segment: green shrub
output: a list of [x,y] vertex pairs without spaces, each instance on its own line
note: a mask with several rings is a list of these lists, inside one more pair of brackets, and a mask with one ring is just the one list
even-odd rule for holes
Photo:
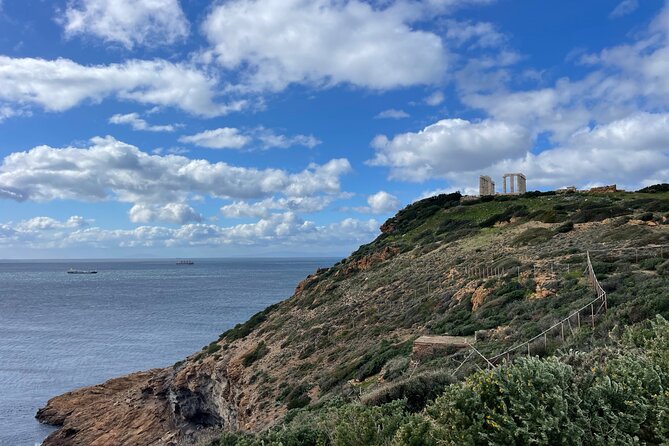
[[311,402],[311,398],[307,394],[311,387],[305,384],[301,384],[292,389],[286,396],[284,400],[289,410],[294,409],[302,408],[306,406]]
[[332,433],[332,446],[385,446],[398,430],[405,418],[402,400],[381,406],[369,407],[354,405],[346,406],[338,411],[335,426]]
[[523,205],[512,204],[502,212],[491,216],[478,225],[483,228],[487,227],[491,227],[498,223],[507,221],[515,217],[522,217],[528,215],[527,207]]
[[419,374],[403,380],[389,384],[365,395],[361,399],[364,405],[376,406],[386,404],[395,400],[406,400],[406,409],[411,412],[417,412],[423,409],[427,403],[431,401],[442,393],[446,386],[452,383],[454,379],[450,372],[442,372],[437,371]]
[[238,324],[233,328],[225,332],[219,336],[219,340],[226,339],[230,341],[236,340],[245,337],[249,334],[259,325],[267,319],[268,315],[272,313],[276,308],[277,310],[279,304],[275,304],[269,306],[264,310],[255,314],[247,321],[241,324]]
[[567,221],[556,228],[555,231],[557,233],[567,233],[573,230],[575,224],[571,221]]
[[640,267],[645,270],[655,270],[658,266],[664,262],[664,259],[660,258],[647,258],[640,261],[639,264]]
[[658,184],[646,187],[639,190],[638,192],[643,193],[654,193],[669,192],[669,184],[665,183],[661,183],[663,184]]
[[521,359],[511,367],[504,367],[476,374],[461,384],[449,386],[441,397],[427,409],[427,413],[442,429],[441,437],[446,443],[455,445],[516,444],[570,445],[584,434],[583,428],[574,421],[580,419],[578,408],[579,397],[572,383],[572,368],[555,360]]
[[218,352],[221,348],[221,347],[217,342],[213,342],[208,345],[207,350],[206,350],[208,354],[212,354]]
[[554,232],[546,228],[529,228],[515,238],[512,243],[515,245],[533,245],[545,242],[549,240],[554,236]]
[[269,349],[266,345],[264,341],[261,341],[254,349],[243,356],[242,363],[246,368],[263,357],[268,353],[269,353]]

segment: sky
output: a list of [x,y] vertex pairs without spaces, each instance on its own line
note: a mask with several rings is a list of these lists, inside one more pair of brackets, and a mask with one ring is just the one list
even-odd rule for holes
[[572,185],[582,188],[611,184],[630,190],[669,180],[669,4],[661,0],[165,0],[0,0],[0,258],[29,258],[343,256],[378,235],[380,223],[416,199],[446,192],[477,193],[479,175],[488,174],[500,184],[504,172],[524,172],[529,190],[549,190]]

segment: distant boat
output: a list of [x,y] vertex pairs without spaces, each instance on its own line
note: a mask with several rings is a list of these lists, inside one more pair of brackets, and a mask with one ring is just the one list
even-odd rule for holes
[[179,260],[175,263],[178,265],[192,265],[195,263],[191,260]]
[[72,268],[66,272],[69,274],[97,274],[97,271],[95,270],[80,270],[72,269]]

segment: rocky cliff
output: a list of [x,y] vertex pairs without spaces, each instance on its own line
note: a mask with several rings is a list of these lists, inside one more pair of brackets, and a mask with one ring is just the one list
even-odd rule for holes
[[[409,358],[413,339],[424,334],[471,335],[485,329],[491,339],[480,347],[485,350],[512,344],[534,327],[549,326],[554,317],[589,298],[588,284],[580,274],[586,249],[606,250],[600,255],[605,275],[627,274],[631,280],[657,281],[662,286],[669,250],[661,252],[659,246],[669,242],[669,193],[567,194],[529,194],[513,197],[493,197],[460,203],[459,194],[443,195],[416,202],[385,223],[379,237],[329,269],[321,269],[301,282],[292,297],[271,307],[225,333],[205,349],[168,368],[129,375],[53,398],[36,416],[42,422],[60,426],[43,445],[172,445],[193,443],[214,430],[259,431],[280,421],[289,410],[317,404],[335,397],[350,399],[405,378],[411,369],[411,375],[451,367],[443,357],[410,365]],[[621,310],[634,319],[633,303],[620,298]],[[611,283],[614,303],[620,282]],[[623,260],[619,270],[605,265]],[[643,248],[640,253],[623,248]]]

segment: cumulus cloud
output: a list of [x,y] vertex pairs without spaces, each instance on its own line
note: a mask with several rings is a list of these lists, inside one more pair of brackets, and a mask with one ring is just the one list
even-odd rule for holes
[[411,115],[402,110],[394,109],[388,109],[381,112],[374,117],[377,119],[402,119],[407,118]]
[[286,197],[278,198],[274,197],[254,202],[242,201],[236,201],[230,204],[221,207],[221,212],[225,217],[230,218],[265,217],[276,211],[288,211],[302,213],[312,213],[320,211],[324,209],[336,198],[347,198],[349,194],[340,194],[336,195],[323,195],[303,197]]
[[586,74],[580,78],[561,78],[548,87],[543,81],[540,87],[518,91],[512,88],[513,81],[518,78],[508,69],[520,59],[517,54],[507,52],[508,56],[506,62],[493,55],[468,61],[466,67],[456,74],[460,98],[465,105],[482,111],[493,119],[525,126],[535,135],[543,133],[555,144],[564,145],[575,131],[592,123],[604,124],[620,120],[644,110],[653,111],[665,111],[669,105],[669,3],[665,5],[644,32],[637,33],[631,43],[606,48],[598,53],[581,55],[577,60]]
[[291,212],[271,214],[255,222],[225,227],[212,224],[196,223],[186,224],[176,227],[154,226],[141,226],[131,229],[104,229],[97,227],[63,228],[57,231],[31,228],[23,224],[0,223],[0,247],[9,248],[13,247],[47,249],[59,249],[76,247],[97,248],[109,248],[114,247],[131,248],[218,247],[227,246],[244,248],[246,253],[250,248],[285,247],[295,247],[299,248],[319,246],[341,250],[343,246],[355,247],[359,243],[370,241],[378,232],[379,223],[375,219],[365,220],[349,219],[322,225],[306,220]]
[[302,135],[288,136],[276,133],[272,130],[260,127],[247,131],[243,131],[236,128],[225,127],[212,130],[207,130],[194,135],[184,136],[179,139],[180,142],[193,144],[201,147],[205,147],[215,149],[241,149],[253,145],[265,150],[273,148],[286,148],[300,146],[312,148],[322,143],[312,135]]
[[200,222],[203,220],[202,216],[198,213],[189,205],[182,203],[169,203],[163,206],[159,206],[142,204],[137,204],[132,207],[129,212],[129,218],[132,223],[147,223],[156,221],[169,222],[177,224],[183,224],[191,222]]
[[424,100],[427,105],[433,106],[437,106],[443,103],[445,99],[443,92],[439,91],[436,91],[425,98]]
[[416,133],[410,132],[397,135],[390,139],[384,135],[379,135],[373,140],[372,145],[376,152],[374,159],[368,164],[389,167],[391,178],[412,181],[421,181],[431,178],[445,178],[451,173],[482,168],[508,158],[516,158],[523,155],[531,148],[532,140],[528,131],[521,126],[490,120],[475,122],[459,119],[445,119],[431,125]]
[[395,196],[384,191],[380,191],[375,194],[369,196],[367,200],[369,206],[355,208],[353,209],[359,212],[368,213],[377,215],[397,211],[400,205],[399,199]]
[[[635,190],[646,185],[664,182],[669,174],[669,134],[666,130],[669,123],[669,114],[639,113],[608,123],[580,129],[565,140],[564,144],[545,150],[537,154],[528,152],[519,157],[502,160],[486,168],[485,173],[499,179],[504,173],[522,171],[528,176],[528,190],[547,188],[552,189],[573,185],[583,188],[605,184],[616,184],[626,189]],[[481,170],[469,170],[467,171],[448,173],[447,178],[455,187],[469,191],[476,183]]]
[[122,125],[120,124],[130,125],[135,130],[140,130],[154,132],[172,132],[175,130],[175,126],[171,125],[151,125],[145,120],[140,117],[138,113],[131,113],[127,114],[116,114],[109,118],[109,123]]
[[118,43],[128,49],[132,49],[136,46],[149,46],[170,45],[188,36],[189,30],[189,24],[177,0],[69,0],[66,8],[59,18],[67,37],[78,35],[90,35],[108,42]]
[[217,149],[240,149],[247,145],[252,140],[248,136],[241,134],[240,129],[225,127],[212,130],[207,130],[193,135],[180,137],[179,141],[183,143],[190,143],[202,147]]
[[218,116],[243,109],[247,103],[242,100],[224,104],[216,102],[218,79],[187,64],[170,62],[158,59],[149,61],[130,60],[117,64],[86,66],[67,59],[48,60],[33,58],[13,58],[0,55],[0,108],[12,106],[13,110],[34,106],[38,106],[48,111],[64,111],[86,102],[99,102],[106,98],[112,97],[121,100],[161,106],[175,107],[195,115],[209,117]]
[[150,221],[158,218],[174,222],[198,219],[190,207],[173,203],[183,203],[194,195],[238,200],[263,198],[279,194],[287,198],[307,197],[322,194],[338,194],[340,190],[340,177],[352,169],[347,159],[334,159],[322,165],[311,164],[302,172],[292,173],[278,169],[258,169],[238,167],[221,162],[216,163],[174,155],[150,155],[133,146],[109,137],[94,137],[89,148],[54,148],[42,145],[25,152],[16,152],[5,157],[0,166],[0,198],[20,200],[46,201],[64,199],[86,201],[115,200],[141,205],[151,205],[163,207],[137,207],[130,215],[137,221]]
[[50,217],[42,216],[19,222],[16,226],[16,230],[25,232],[38,231],[64,229],[77,229],[85,227],[92,223],[92,220],[87,220],[80,216],[71,216],[65,221],[60,221]]
[[430,84],[440,80],[447,66],[447,56],[440,37],[430,32],[413,29],[410,22],[420,19],[417,8],[398,3],[383,7],[356,0],[333,1],[329,0],[233,0],[215,5],[203,25],[203,31],[212,45],[214,59],[226,69],[245,68],[244,83],[249,89],[278,91],[294,83],[322,86],[330,86],[344,83],[376,89],[383,89],[422,84]]

